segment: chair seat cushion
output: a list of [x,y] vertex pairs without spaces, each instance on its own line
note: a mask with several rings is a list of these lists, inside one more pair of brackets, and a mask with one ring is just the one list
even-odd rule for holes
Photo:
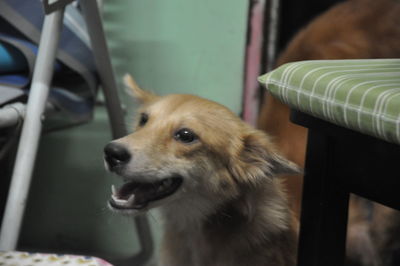
[[325,60],[303,61],[286,64],[269,73],[260,77],[259,81],[264,84],[270,93],[293,108],[327,121],[345,127],[392,142],[400,143],[400,59],[365,59],[363,60]]
[[35,266],[51,266],[64,265],[75,266],[79,265],[96,266],[113,266],[105,261],[101,259],[95,257],[81,256],[67,255],[53,254],[33,253],[13,251],[0,251],[0,265],[9,266],[28,266],[26,265]]

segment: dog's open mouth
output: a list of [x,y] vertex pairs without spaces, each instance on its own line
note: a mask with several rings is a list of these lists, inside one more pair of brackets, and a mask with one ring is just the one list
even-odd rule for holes
[[110,200],[110,204],[112,208],[117,209],[141,209],[145,208],[148,204],[150,202],[162,199],[167,197],[171,195],[179,188],[183,181],[181,177],[172,177],[156,182],[148,183],[131,181],[127,182],[121,187],[117,189],[112,185],[112,195]]

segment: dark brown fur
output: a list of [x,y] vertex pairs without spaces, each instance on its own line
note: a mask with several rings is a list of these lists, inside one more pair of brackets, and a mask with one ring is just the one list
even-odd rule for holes
[[[277,60],[277,66],[290,62],[302,60],[327,59],[351,59],[374,58],[400,58],[400,1],[390,0],[350,0],[337,5],[318,17],[296,35]],[[274,137],[280,149],[286,157],[302,167],[304,162],[307,132],[305,128],[292,124],[289,120],[289,108],[274,97],[266,95],[261,111],[259,121],[259,127]],[[369,233],[370,225],[365,218],[362,202],[353,200],[350,206],[351,210],[349,224],[348,254],[358,256],[360,261],[368,261],[365,265],[376,265],[377,258],[371,258],[375,254],[369,250],[375,250],[372,246],[371,234]],[[291,201],[291,205],[298,217],[300,212],[302,176],[293,177],[287,177],[287,186]],[[393,211],[383,212],[377,211],[374,219],[385,220],[389,217],[396,216]],[[379,210],[380,206],[376,206],[374,210]]]

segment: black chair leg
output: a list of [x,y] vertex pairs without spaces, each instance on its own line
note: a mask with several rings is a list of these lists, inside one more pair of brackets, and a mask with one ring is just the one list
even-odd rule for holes
[[349,193],[339,188],[338,184],[339,180],[333,176],[333,172],[331,166],[334,158],[330,158],[335,144],[329,139],[321,133],[310,130],[308,140],[303,192],[301,220],[299,241],[298,258],[298,266],[339,266],[344,264],[348,209]]

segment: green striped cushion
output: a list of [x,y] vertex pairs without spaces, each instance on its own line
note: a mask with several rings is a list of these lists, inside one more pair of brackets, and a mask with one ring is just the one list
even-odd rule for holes
[[393,142],[400,143],[400,59],[370,59],[366,60],[329,60],[303,61],[286,64],[269,73],[260,77],[259,81],[264,84],[271,93],[293,108],[331,122],[338,125],[346,127]]

